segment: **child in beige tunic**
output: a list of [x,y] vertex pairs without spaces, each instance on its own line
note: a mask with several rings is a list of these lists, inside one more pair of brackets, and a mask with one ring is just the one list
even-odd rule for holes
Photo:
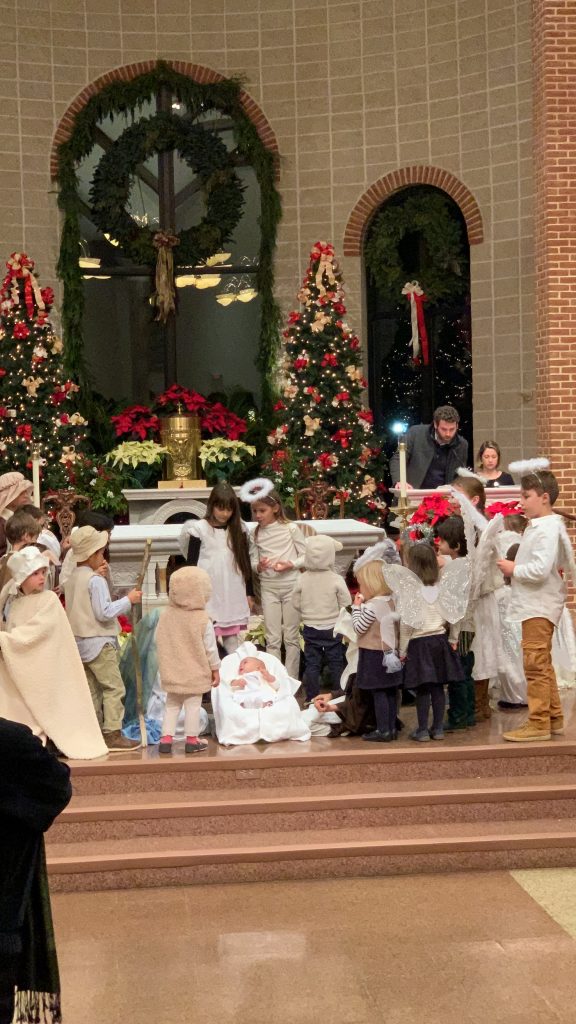
[[220,662],[214,629],[205,607],[211,593],[210,579],[205,570],[187,565],[171,575],[169,587],[169,605],[160,617],[156,633],[156,638],[160,679],[167,696],[159,748],[159,753],[171,753],[173,737],[181,707],[185,709],[186,754],[206,751],[207,745],[199,740],[199,715],[203,693],[212,686],[218,686]]

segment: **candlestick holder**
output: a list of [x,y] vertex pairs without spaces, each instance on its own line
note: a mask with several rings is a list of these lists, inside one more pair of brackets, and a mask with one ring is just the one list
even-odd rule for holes
[[411,515],[414,510],[406,496],[399,496],[397,505],[393,509],[397,519],[400,521],[400,529],[403,531],[408,528],[409,520]]

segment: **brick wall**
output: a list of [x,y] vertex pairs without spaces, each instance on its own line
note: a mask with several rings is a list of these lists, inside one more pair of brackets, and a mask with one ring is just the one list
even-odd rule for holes
[[572,0],[534,0],[534,110],[536,298],[536,375],[538,432],[541,452],[551,457],[553,469],[561,481],[561,505],[570,511],[576,509],[576,480],[574,470],[576,459],[576,6]]
[[[59,245],[59,218],[49,168],[54,133],[69,107],[83,90],[116,67],[161,58],[201,65],[223,75],[243,74],[247,92],[266,118],[278,142],[284,211],[279,238],[277,266],[278,295],[285,310],[292,306],[312,242],[325,236],[342,252],[345,230],[356,204],[374,183],[402,168],[420,166],[442,169],[472,194],[481,214],[485,240],[472,246],[474,399],[476,440],[495,435],[509,458],[535,451],[534,352],[530,0],[330,0],[209,0],[82,0],[32,0],[26,5],[0,0],[3,52],[0,64],[0,255],[25,246],[36,259],[44,283],[52,283]],[[362,259],[351,255],[342,259],[352,322],[364,338]]]

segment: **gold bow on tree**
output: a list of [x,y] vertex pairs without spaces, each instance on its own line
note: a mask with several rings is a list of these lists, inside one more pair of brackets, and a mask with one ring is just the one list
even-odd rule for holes
[[156,291],[151,298],[158,311],[155,319],[165,324],[170,314],[175,312],[175,289],[173,248],[179,244],[179,237],[159,230],[153,237],[153,243],[158,252],[155,277]]

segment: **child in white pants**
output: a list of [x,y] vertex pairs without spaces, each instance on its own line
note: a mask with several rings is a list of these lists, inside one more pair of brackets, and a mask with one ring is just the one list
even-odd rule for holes
[[198,739],[202,694],[212,686],[218,686],[220,665],[214,628],[204,607],[211,593],[210,577],[203,569],[186,566],[172,573],[169,586],[169,605],[161,616],[157,627],[156,638],[160,678],[167,695],[159,752],[163,754],[171,753],[176,724],[182,705],[185,710],[186,753],[204,752],[208,747]]

